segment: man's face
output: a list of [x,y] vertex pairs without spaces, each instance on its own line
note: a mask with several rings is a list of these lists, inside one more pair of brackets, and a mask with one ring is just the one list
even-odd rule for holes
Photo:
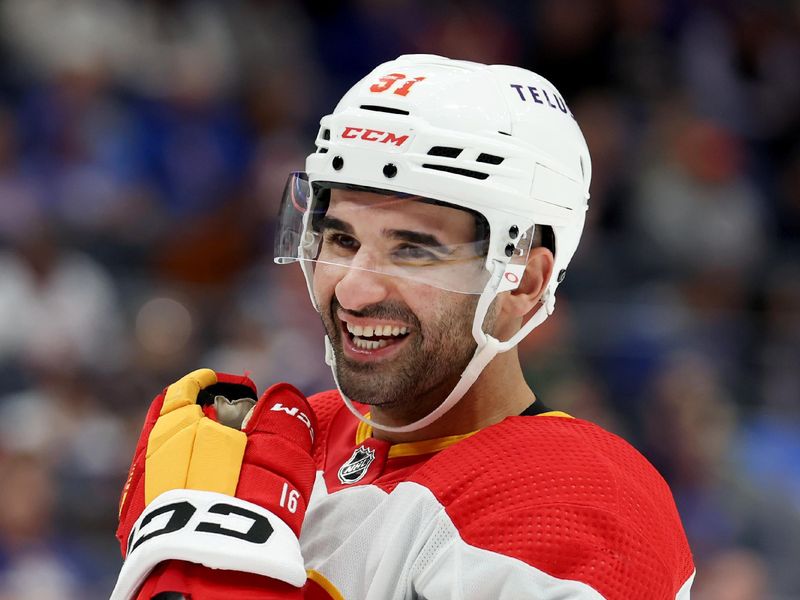
[[465,256],[474,250],[475,218],[465,211],[407,199],[401,199],[367,192],[332,189],[329,209],[319,225],[323,240],[313,279],[314,292],[324,325],[335,352],[338,379],[344,393],[353,400],[376,406],[400,420],[414,419],[426,414],[441,402],[455,385],[476,348],[471,329],[478,296],[445,291],[421,281],[444,280],[462,268],[466,274],[482,268],[483,258]]

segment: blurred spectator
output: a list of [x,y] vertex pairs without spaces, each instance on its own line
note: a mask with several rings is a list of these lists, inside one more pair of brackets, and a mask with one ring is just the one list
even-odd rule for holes
[[744,549],[732,548],[722,552],[704,565],[704,573],[692,590],[692,598],[696,600],[761,600],[769,597],[768,575],[763,562],[756,553]]
[[5,243],[19,231],[27,230],[43,218],[43,192],[42,187],[26,166],[22,164],[23,156],[21,152],[18,128],[13,111],[0,107],[0,198],[2,198],[2,209],[0,213],[0,243]]
[[60,246],[46,223],[38,224],[15,232],[12,249],[0,253],[0,338],[0,360],[34,364],[52,368],[87,367],[100,371],[117,368],[124,357],[122,320],[114,286],[105,271],[89,257]]
[[673,105],[657,113],[654,125],[658,139],[653,142],[656,148],[664,149],[663,155],[654,157],[654,162],[643,169],[636,201],[632,214],[642,248],[646,250],[646,260],[663,272],[678,277],[706,276],[739,278],[748,276],[763,259],[767,251],[768,231],[764,200],[744,171],[744,145],[732,132],[712,123],[692,117],[685,107]]
[[800,510],[783,496],[772,493],[766,495],[760,482],[745,469],[735,450],[739,420],[738,410],[726,393],[711,363],[697,354],[674,356],[658,373],[644,408],[643,421],[646,435],[645,452],[670,482],[698,567],[698,583],[705,578],[704,564],[712,563],[731,548],[747,547],[763,558],[768,578],[759,584],[769,590],[767,597],[800,588],[800,574],[793,568],[794,558],[800,554]]
[[800,422],[800,372],[794,366],[800,364],[800,273],[800,263],[783,260],[768,269],[763,279],[764,285],[764,312],[760,330],[762,335],[760,347],[761,383],[759,395],[764,412],[771,415],[776,419],[796,423]]
[[797,108],[800,97],[800,82],[794,74],[800,57],[797,16],[786,7],[773,3],[735,2],[721,5],[719,11],[701,6],[685,21],[678,45],[682,70],[693,107],[699,115],[715,119],[738,134],[754,139],[771,139],[782,138],[800,123]]
[[259,265],[243,279],[238,297],[233,298],[223,320],[223,333],[219,344],[211,348],[201,362],[229,372],[253,371],[251,376],[262,388],[280,380],[290,381],[303,392],[308,394],[335,386],[330,371],[322,360],[324,331],[319,321],[300,303],[307,294],[306,284],[300,272],[273,266]]
[[52,474],[44,461],[34,455],[14,454],[0,459],[0,475],[4,483],[0,490],[0,505],[4,508],[0,513],[0,599],[5,600],[68,600],[85,598],[96,593],[92,586],[98,574],[76,540],[66,541],[59,533],[55,516],[56,499]]

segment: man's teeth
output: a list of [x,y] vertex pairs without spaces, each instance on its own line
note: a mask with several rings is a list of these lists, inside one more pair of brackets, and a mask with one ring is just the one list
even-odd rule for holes
[[359,337],[354,337],[353,342],[356,347],[360,349],[371,350],[375,350],[384,347],[388,345],[388,341],[384,339],[384,340],[375,341],[373,340],[366,340]]
[[390,343],[385,339],[375,340],[365,339],[373,337],[384,337],[405,335],[408,331],[407,327],[387,325],[359,326],[346,323],[347,329],[353,336],[353,343],[357,348],[367,350],[374,350],[385,347]]
[[[363,326],[354,325],[347,323],[347,328],[350,333],[359,338],[367,338],[377,336],[383,337],[404,335],[408,332],[408,328],[404,326],[403,327],[387,325]],[[380,343],[378,342],[367,342],[370,343]]]

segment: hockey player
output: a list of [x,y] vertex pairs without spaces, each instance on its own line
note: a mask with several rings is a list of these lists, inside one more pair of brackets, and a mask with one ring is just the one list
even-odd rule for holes
[[355,85],[321,123],[314,153],[307,158],[306,171],[289,176],[276,241],[276,262],[300,262],[313,305],[326,327],[325,350],[339,389],[306,398],[286,383],[271,387],[258,401],[251,381],[202,368],[168,387],[151,406],[121,501],[119,536],[126,559],[112,599],[188,598],[193,600],[291,598],[322,599],[555,599],[687,600],[694,573],[693,561],[671,494],[653,467],[626,442],[594,425],[544,406],[524,380],[515,345],[553,312],[557,288],[578,245],[585,218],[591,169],[585,141],[564,100],[548,81],[527,70],[422,56],[405,56],[380,66]]

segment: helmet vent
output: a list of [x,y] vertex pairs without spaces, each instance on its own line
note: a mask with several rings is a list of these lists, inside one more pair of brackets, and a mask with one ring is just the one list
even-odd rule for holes
[[460,168],[442,165],[427,164],[423,164],[422,167],[468,177],[481,180],[486,180],[490,174],[481,172]]
[[452,158],[456,158],[462,153],[463,149],[454,147],[434,146],[429,150],[427,154],[431,156],[438,156]]
[[[330,129],[326,128],[321,128],[319,135],[322,140],[330,141]],[[317,153],[324,153],[328,152],[328,148],[323,146],[317,146]]]
[[393,114],[406,115],[410,115],[409,111],[394,108],[375,105],[361,105],[360,108],[364,110],[389,113]]
[[486,163],[494,165],[500,165],[504,160],[504,158],[499,156],[494,155],[485,153],[481,153],[476,160],[479,162]]

